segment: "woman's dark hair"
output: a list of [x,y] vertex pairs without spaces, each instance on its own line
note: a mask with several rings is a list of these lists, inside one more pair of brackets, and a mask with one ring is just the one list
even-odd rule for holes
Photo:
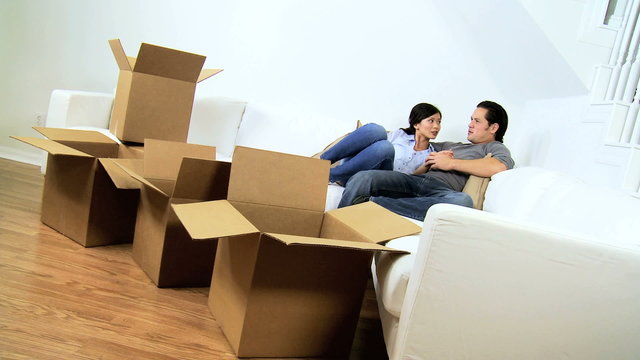
[[490,125],[496,123],[499,125],[498,129],[495,135],[495,140],[503,143],[503,138],[508,126],[508,116],[506,110],[500,105],[492,101],[481,101],[476,107],[481,108],[488,110],[485,116]]
[[418,124],[424,119],[436,114],[442,115],[439,109],[433,105],[428,103],[419,103],[413,107],[410,113],[409,118],[409,127],[403,129],[405,133],[411,135],[415,134],[415,130],[414,125]]

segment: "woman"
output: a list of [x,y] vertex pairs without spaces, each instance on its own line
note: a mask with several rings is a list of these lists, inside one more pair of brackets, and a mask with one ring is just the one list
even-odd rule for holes
[[346,184],[350,177],[360,171],[378,169],[393,170],[409,174],[420,174],[428,171],[424,161],[433,149],[430,140],[435,139],[441,127],[441,112],[433,105],[426,103],[419,103],[412,108],[409,117],[409,126],[389,133],[380,125],[373,123],[367,124],[357,129],[335,145],[320,155],[321,159],[330,160],[332,164],[340,161],[339,165],[331,167],[329,181],[341,185]]

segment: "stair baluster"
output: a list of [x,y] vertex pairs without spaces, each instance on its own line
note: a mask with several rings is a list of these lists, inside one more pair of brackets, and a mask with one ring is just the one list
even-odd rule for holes
[[625,80],[628,76],[633,56],[630,56],[629,51],[634,35],[639,12],[640,12],[640,0],[634,0],[629,8],[628,18],[625,10],[624,29],[620,44],[616,62],[612,72],[611,79],[606,94],[606,100],[620,100],[623,96],[623,90],[626,84]]

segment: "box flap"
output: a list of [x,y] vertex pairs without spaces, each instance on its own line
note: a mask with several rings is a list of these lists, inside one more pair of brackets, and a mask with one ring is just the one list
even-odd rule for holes
[[225,200],[202,202],[187,204],[171,204],[174,211],[193,239],[199,240],[246,234],[259,232],[257,228],[250,223],[232,204]]
[[99,159],[100,162],[117,188],[120,189],[140,189],[140,182],[135,179],[120,166],[115,162],[121,162],[129,168],[133,169],[142,167],[143,163],[143,159]]
[[[131,145],[119,144],[118,149],[118,154],[117,158],[126,159],[144,159],[144,147],[141,145]],[[143,169],[141,169],[139,173],[143,173]]]
[[185,157],[182,161],[180,169],[176,181],[172,196],[175,198],[190,199],[204,201],[227,199],[231,163],[219,161]]
[[198,83],[211,77],[214,75],[218,74],[218,73],[223,71],[223,69],[203,69],[200,73],[200,74],[197,80]]
[[118,152],[119,144],[107,136],[97,131],[79,130],[59,128],[34,127],[34,129],[50,139],[73,148],[84,153],[91,155],[97,158],[113,158],[118,156]]
[[119,68],[120,70],[131,71],[132,67],[129,62],[126,55],[121,43],[119,39],[113,39],[108,41]]
[[256,227],[262,232],[279,233],[312,237],[319,237],[324,216],[324,212],[290,208],[234,201],[229,201],[233,206]]
[[46,151],[52,155],[63,155],[83,157],[93,158],[93,156],[77,150],[70,147],[49,139],[27,137],[11,136],[13,138],[17,140],[21,141],[39,148]]
[[179,142],[151,139],[145,139],[144,152],[144,177],[151,179],[155,179],[176,180],[180,169],[183,157],[187,157],[200,159],[215,160],[216,147]]
[[317,211],[324,212],[329,174],[329,162],[307,157],[237,146],[233,156],[229,189],[229,200]]
[[133,169],[130,166],[131,164],[127,163],[124,159],[119,159],[113,163],[120,167],[132,178],[142,184],[148,187],[148,188],[168,197],[168,195],[162,190],[150,182],[146,179],[138,172],[136,170],[140,170],[139,164],[134,161],[133,164],[135,164]]
[[284,234],[266,233],[265,234],[288,245],[298,245],[321,246],[370,251],[383,251],[401,253],[408,253],[407,251],[394,249],[374,243],[359,242],[344,240],[308,237]]
[[340,223],[349,227],[365,237],[369,242],[379,243],[403,236],[416,234],[422,231],[422,228],[414,223],[372,202],[367,202],[359,204],[329,211],[325,215],[325,222],[321,233],[321,237],[327,237],[331,238],[330,233],[333,230],[324,225],[330,225],[331,220],[336,220]]
[[135,67],[136,59],[135,57],[127,56],[127,61],[128,59],[130,69],[133,69]]
[[177,50],[145,43],[142,43],[135,64],[134,71],[137,72],[179,80],[195,83],[197,82],[206,58],[205,56],[185,52]]
[[49,139],[57,141],[78,142],[86,142],[106,144],[116,144],[117,142],[98,131],[88,130],[83,130],[60,128],[38,127],[34,127],[34,129]]

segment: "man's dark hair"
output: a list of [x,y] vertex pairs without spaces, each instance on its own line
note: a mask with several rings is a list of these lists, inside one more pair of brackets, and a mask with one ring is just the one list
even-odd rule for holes
[[508,116],[506,110],[500,105],[492,101],[481,101],[477,106],[478,108],[482,108],[487,110],[486,118],[490,125],[496,123],[500,126],[499,127],[495,135],[495,140],[503,143],[503,138],[508,126]]
[[405,133],[411,135],[415,134],[415,130],[414,125],[418,124],[424,119],[436,114],[442,115],[439,109],[435,106],[431,104],[427,103],[419,103],[414,106],[411,111],[408,119],[409,123],[409,127],[403,129]]

